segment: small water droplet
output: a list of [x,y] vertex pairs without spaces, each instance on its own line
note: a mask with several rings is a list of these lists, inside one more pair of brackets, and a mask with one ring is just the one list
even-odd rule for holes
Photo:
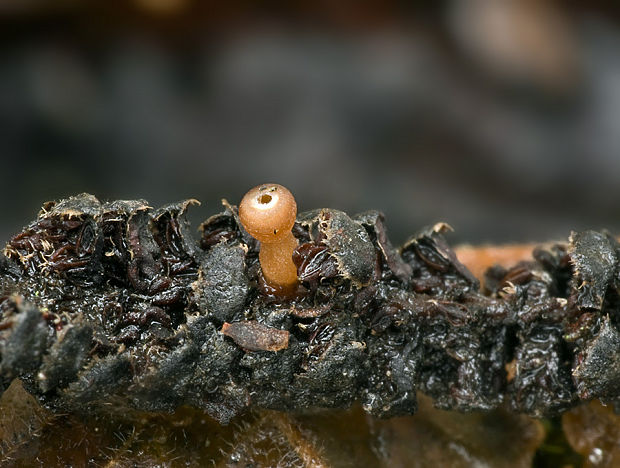
[[595,447],[591,452],[588,457],[588,459],[591,463],[595,464],[599,464],[602,462],[603,458],[603,450],[597,447]]

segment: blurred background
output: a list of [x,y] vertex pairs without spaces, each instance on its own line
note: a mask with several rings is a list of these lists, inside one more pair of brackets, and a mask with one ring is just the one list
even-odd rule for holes
[[353,213],[375,208],[385,212],[391,239],[397,244],[424,225],[444,220],[456,229],[451,242],[492,243],[566,238],[571,229],[605,227],[620,233],[620,3],[599,1],[487,0],[403,1],[264,1],[152,0],[0,0],[0,242],[4,242],[34,218],[42,202],[85,191],[104,199],[145,198],[154,206],[192,196],[204,202],[190,214],[194,224],[219,210],[221,197],[237,203],[249,187],[273,180],[291,188],[302,210],[327,206]]

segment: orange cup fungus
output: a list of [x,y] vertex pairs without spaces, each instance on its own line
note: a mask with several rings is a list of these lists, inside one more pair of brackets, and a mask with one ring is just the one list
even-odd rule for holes
[[289,190],[278,184],[262,184],[250,190],[243,198],[239,206],[239,216],[242,224],[249,234],[260,242],[259,260],[264,278],[267,284],[283,295],[292,293],[298,284],[297,269],[292,259],[292,253],[299,243],[291,231],[296,219],[297,207],[294,197]]

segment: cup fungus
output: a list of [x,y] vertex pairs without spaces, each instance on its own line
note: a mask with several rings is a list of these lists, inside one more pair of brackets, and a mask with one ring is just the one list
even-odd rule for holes
[[264,278],[268,285],[275,289],[279,295],[288,295],[293,293],[298,283],[297,269],[292,259],[293,250],[297,247],[298,243],[291,230],[295,222],[297,213],[297,206],[294,198],[289,190],[278,184],[262,184],[250,190],[243,198],[239,206],[239,215],[241,222],[250,235],[260,242],[259,260]]

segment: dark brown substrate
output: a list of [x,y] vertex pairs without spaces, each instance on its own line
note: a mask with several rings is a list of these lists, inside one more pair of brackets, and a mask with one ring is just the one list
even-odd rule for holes
[[533,251],[534,261],[521,263],[508,270],[498,267],[487,270],[484,288],[458,260],[442,234],[447,225],[439,224],[415,234],[399,250],[390,245],[381,213],[367,212],[352,218],[337,210],[324,209],[300,214],[293,231],[300,243],[294,256],[301,282],[296,298],[283,300],[271,295],[260,274],[257,243],[240,227],[235,208],[225,203],[225,210],[202,223],[200,241],[194,241],[184,215],[192,200],[152,210],[145,201],[100,202],[90,194],[46,204],[37,219],[9,242],[0,258],[0,393],[16,378],[45,405],[56,410],[75,412],[171,411],[183,404],[201,408],[223,424],[251,407],[301,412],[317,408],[346,408],[359,400],[370,414],[385,418],[416,412],[416,390],[433,397],[436,407],[459,410],[487,410],[503,405],[534,416],[551,416],[595,397],[620,407],[620,245],[609,234],[592,231],[572,233],[568,243]]

